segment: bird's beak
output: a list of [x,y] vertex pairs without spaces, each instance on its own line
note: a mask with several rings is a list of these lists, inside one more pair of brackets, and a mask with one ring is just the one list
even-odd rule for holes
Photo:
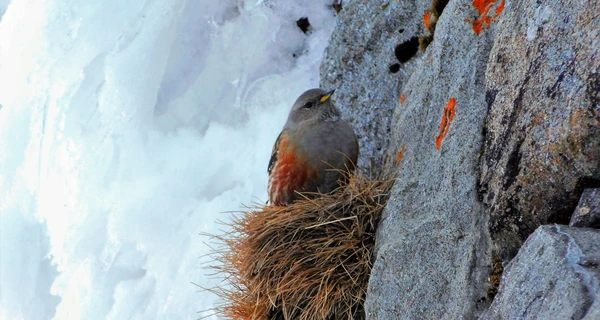
[[322,103],[328,100],[334,92],[336,90],[334,89],[332,90],[330,90],[324,93],[321,98],[320,101]]

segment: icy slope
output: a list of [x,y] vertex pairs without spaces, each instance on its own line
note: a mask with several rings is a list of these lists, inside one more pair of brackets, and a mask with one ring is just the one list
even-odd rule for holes
[[[334,23],[333,11],[327,5],[332,1],[296,1],[294,5],[258,1],[114,1],[34,0],[12,0],[0,23],[0,317],[8,319],[188,319],[209,315],[216,298],[192,285],[214,286],[206,268],[208,248],[200,232],[218,233],[217,219],[226,219],[225,211],[239,210],[243,204],[266,200],[266,167],[273,143],[295,98],[304,90],[318,85],[318,67]],[[294,23],[301,16],[309,16],[314,32],[305,36]]]

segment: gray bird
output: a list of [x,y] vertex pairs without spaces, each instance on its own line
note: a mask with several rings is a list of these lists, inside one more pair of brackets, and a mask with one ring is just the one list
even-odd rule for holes
[[359,152],[359,148],[356,136],[351,126],[341,118],[340,112],[335,106],[330,98],[334,90],[325,92],[320,89],[310,89],[302,94],[296,101],[293,106],[286,122],[274,145],[268,168],[269,180],[268,185],[269,201],[271,205],[288,205],[300,197],[297,192],[310,192],[329,193],[335,189],[354,171]]

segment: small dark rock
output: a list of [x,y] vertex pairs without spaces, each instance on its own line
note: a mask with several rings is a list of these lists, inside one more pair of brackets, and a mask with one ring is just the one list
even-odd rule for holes
[[600,187],[595,189],[586,189],[583,193],[575,210],[571,218],[569,225],[571,227],[581,227],[600,228]]
[[398,72],[400,68],[400,64],[398,63],[396,63],[389,66],[389,71],[392,73],[396,73]]
[[297,26],[301,29],[303,33],[307,33],[310,29],[311,27],[310,23],[307,17],[303,17],[296,21]]
[[337,13],[339,13],[342,9],[342,0],[334,0],[332,4],[332,6]]

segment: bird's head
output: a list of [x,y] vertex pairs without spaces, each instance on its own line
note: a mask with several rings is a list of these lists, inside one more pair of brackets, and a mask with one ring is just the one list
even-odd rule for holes
[[304,122],[321,121],[326,121],[339,118],[340,114],[339,110],[338,110],[330,99],[335,90],[324,91],[321,89],[310,89],[303,93],[296,101],[293,106],[287,119],[286,128],[292,127]]

